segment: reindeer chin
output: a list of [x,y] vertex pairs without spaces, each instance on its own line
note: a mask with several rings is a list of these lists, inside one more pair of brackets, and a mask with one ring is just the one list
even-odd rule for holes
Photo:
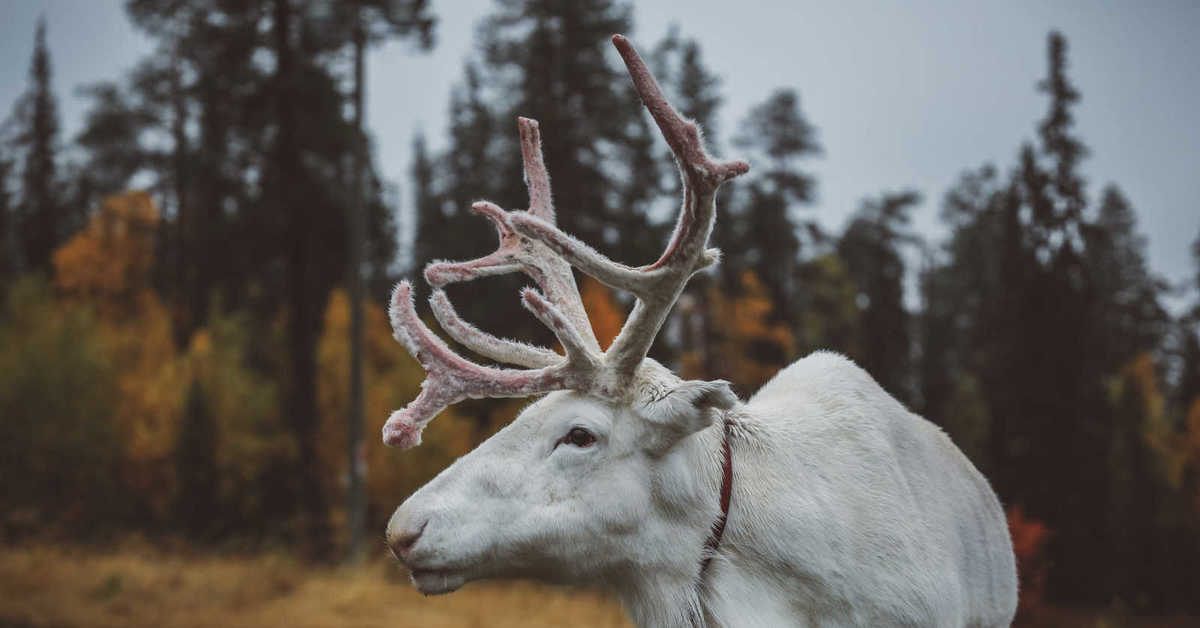
[[410,571],[410,578],[415,588],[424,595],[441,595],[451,593],[462,587],[466,581],[465,577],[460,573],[435,570],[418,570]]

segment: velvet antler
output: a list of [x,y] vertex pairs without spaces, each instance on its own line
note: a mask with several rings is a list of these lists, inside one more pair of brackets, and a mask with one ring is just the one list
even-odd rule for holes
[[[419,444],[421,430],[439,411],[465,398],[525,396],[566,389],[612,398],[627,391],[654,339],[691,275],[719,259],[719,251],[705,248],[714,223],[716,191],[722,183],[748,171],[746,161],[717,162],[705,153],[697,125],[681,117],[670,105],[644,62],[624,36],[614,35],[612,41],[622,57],[638,93],[673,151],[683,179],[683,203],[675,230],[663,255],[650,266],[636,268],[612,261],[556,227],[548,175],[544,164],[537,121],[518,118],[526,183],[530,198],[530,210],[508,212],[489,202],[476,202],[471,209],[494,222],[500,241],[496,252],[468,262],[437,262],[426,267],[425,278],[436,289],[430,300],[436,318],[455,341],[492,360],[526,366],[528,371],[479,366],[454,353],[420,321],[413,306],[410,283],[401,281],[393,295],[390,313],[395,336],[418,360],[428,373],[417,399],[390,417],[382,430],[385,444],[406,448]],[[546,296],[527,288],[522,293],[522,304],[555,333],[567,355],[486,334],[460,318],[442,289],[446,284],[519,271],[531,276]],[[612,287],[632,293],[638,299],[631,314],[609,350],[602,353],[591,327],[571,271],[572,266]]]

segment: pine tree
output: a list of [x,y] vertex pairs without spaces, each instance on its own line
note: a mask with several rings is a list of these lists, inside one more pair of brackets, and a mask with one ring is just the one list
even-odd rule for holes
[[[1080,99],[1080,93],[1070,82],[1066,74],[1066,39],[1056,31],[1050,34],[1048,40],[1048,73],[1046,78],[1038,84],[1038,89],[1050,96],[1050,109],[1039,125],[1039,135],[1041,142],[1041,151],[1052,160],[1052,173],[1049,181],[1059,202],[1044,207],[1052,213],[1040,215],[1035,214],[1035,224],[1044,221],[1049,228],[1080,221],[1086,204],[1083,179],[1078,173],[1078,164],[1089,152],[1080,140],[1071,134],[1074,118],[1071,109]],[[1043,207],[1034,205],[1035,212]]]
[[[1167,319],[1160,303],[1163,283],[1148,271],[1132,208],[1115,186],[1106,187],[1096,207],[1090,207],[1079,164],[1088,151],[1074,131],[1072,111],[1080,96],[1066,75],[1066,40],[1052,32],[1047,45],[1048,71],[1037,88],[1048,96],[1048,110],[1038,127],[1038,143],[1023,145],[1010,179],[999,182],[990,169],[966,176],[947,197],[943,216],[955,229],[947,248],[948,264],[926,271],[922,349],[924,402],[949,430],[960,405],[955,392],[977,390],[986,411],[980,415],[990,437],[983,466],[1004,501],[1019,505],[1054,531],[1048,546],[1049,558],[1057,567],[1050,572],[1050,595],[1060,600],[1109,601],[1124,585],[1105,576],[1107,567],[1097,549],[1121,543],[1118,532],[1124,524],[1096,525],[1112,521],[1113,502],[1128,497],[1121,474],[1132,471],[1148,482],[1161,455],[1148,447],[1145,432],[1159,417],[1134,407],[1147,404],[1126,394],[1115,398],[1110,392],[1136,357],[1143,373],[1166,334]],[[1163,516],[1161,493],[1137,522],[1140,526]]]
[[[450,145],[442,159],[429,159],[419,172],[414,170],[414,186],[427,190],[425,202],[418,208],[416,241],[415,245],[417,270],[435,259],[466,259],[477,256],[494,245],[494,234],[490,225],[470,211],[471,203],[482,198],[492,198],[497,194],[501,173],[495,147],[505,128],[515,130],[515,121],[511,128],[498,124],[494,115],[485,103],[479,70],[470,62],[464,70],[463,82],[452,90],[450,106]],[[443,173],[440,180],[433,178],[437,170]]]
[[1186,413],[1192,404],[1200,399],[1200,235],[1190,246],[1195,270],[1194,283],[1191,289],[1196,292],[1196,301],[1192,306],[1181,318],[1179,322],[1182,350],[1182,365],[1176,395],[1177,404]]
[[1175,395],[1176,404],[1186,415],[1192,404],[1200,400],[1200,236],[1190,245],[1195,271],[1194,282],[1192,287],[1197,299],[1188,312],[1184,313],[1178,322],[1181,350],[1181,370]]
[[[1196,272],[1194,280],[1194,289],[1200,291],[1200,235],[1198,235],[1191,245],[1191,250],[1193,262],[1196,268]],[[1200,295],[1198,295],[1197,307],[1200,307]]]
[[1175,404],[1180,413],[1184,417],[1193,404],[1200,402],[1200,335],[1196,330],[1196,320],[1189,316],[1178,322],[1178,333],[1181,338],[1181,347],[1180,356],[1181,368],[1175,396]]
[[218,477],[217,460],[218,438],[217,425],[209,407],[203,386],[195,380],[188,391],[183,418],[177,438],[174,459],[176,467],[176,496],[172,512],[178,519],[179,526],[199,540],[207,540],[207,536],[214,533],[211,522],[219,508],[217,489],[218,483],[213,480]]
[[9,192],[9,180],[13,163],[0,154],[0,280],[6,280],[14,271],[17,265],[17,255],[15,234],[13,232],[14,207]]
[[127,5],[132,22],[158,42],[158,48],[119,83],[102,83],[87,88],[93,103],[77,141],[87,152],[86,168],[100,197],[124,190],[136,175],[147,181],[164,207],[155,272],[155,287],[172,303],[176,340],[182,347],[208,316],[211,298],[219,293],[225,306],[235,308],[245,304],[249,245],[239,228],[243,208],[249,201],[250,177],[259,172],[254,158],[259,146],[247,141],[256,130],[243,125],[250,118],[242,112],[257,106],[250,87],[264,82],[258,67],[249,60],[260,43],[255,14],[231,9],[210,20],[207,8],[150,0],[140,0]]
[[[471,61],[465,66],[463,81],[452,89],[450,105],[449,145],[444,154],[437,157],[428,156],[422,143],[420,152],[416,154],[412,174],[413,188],[420,196],[416,206],[415,273],[435,259],[472,259],[495,249],[496,233],[489,222],[471,212],[472,203],[481,199],[495,200],[503,193],[504,177],[510,176],[500,152],[508,134],[516,135],[515,119],[510,119],[512,125],[502,123],[485,101],[485,90],[478,67]],[[525,338],[532,336],[550,342],[544,329],[529,318],[512,295],[524,281],[523,277],[509,276],[465,286],[449,286],[451,293],[470,290],[471,298],[454,299],[463,316],[506,335]],[[487,405],[471,404],[481,424],[487,420]],[[528,201],[523,196],[519,202],[507,207],[521,207]],[[559,182],[555,172],[550,172],[557,190]]]
[[[529,202],[523,182],[516,118],[520,116],[539,120],[546,164],[552,180],[558,224],[566,231],[594,245],[612,257],[633,264],[651,263],[660,254],[672,223],[650,219],[650,207],[661,200],[662,164],[656,154],[656,131],[649,123],[623,69],[619,68],[608,39],[614,33],[631,31],[630,7],[610,0],[563,3],[526,0],[503,0],[479,27],[480,43],[451,99],[450,142],[445,152],[432,160],[436,165],[435,204],[441,212],[418,218],[419,265],[433,258],[466,259],[481,255],[496,247],[492,226],[470,212],[470,203],[485,198],[507,208],[522,208]],[[554,340],[522,310],[511,294],[528,280],[514,274],[467,287],[449,287],[471,297],[456,299],[465,317],[498,334],[551,344]]]
[[52,86],[52,65],[46,42],[46,25],[44,18],[38,21],[29,74],[30,86],[18,102],[14,115],[18,129],[15,143],[22,155],[20,199],[14,227],[21,245],[23,263],[26,268],[46,272],[50,271],[50,258],[53,250],[73,229],[78,221],[63,205],[58,195],[57,157],[59,124],[56,99]]
[[447,231],[445,215],[442,211],[440,200],[435,190],[435,166],[428,153],[424,134],[419,134],[414,137],[412,146],[413,162],[411,174],[413,193],[413,205],[417,222],[417,235],[413,243],[413,270],[419,270],[427,263],[443,256],[435,247]]
[[[609,36],[632,31],[631,8],[610,0],[586,0],[565,3],[530,0],[500,0],[497,12],[485,20],[481,30],[482,76],[489,78],[488,88],[495,93],[496,149],[493,160],[501,169],[498,193],[492,200],[506,207],[522,207],[526,202],[515,122],[518,115],[535,119],[540,123],[545,161],[553,181],[559,224],[565,231],[594,244],[617,259],[636,264],[648,262],[660,251],[629,251],[622,241],[635,223],[646,228],[645,208],[616,207],[611,194],[623,186],[610,175],[616,163],[603,153],[606,146],[626,147],[631,121],[642,115],[625,73],[614,63]],[[620,223],[622,231],[611,229]]]
[[[97,161],[107,154],[129,155],[128,167],[114,171],[113,185],[126,183],[128,171],[148,173],[157,191],[171,200],[163,235],[164,284],[174,303],[181,342],[206,318],[211,296],[219,293],[226,308],[250,310],[259,333],[247,359],[261,368],[282,370],[288,378],[283,415],[290,420],[297,451],[287,476],[296,486],[280,488],[298,496],[308,548],[315,557],[329,556],[328,488],[315,461],[314,350],[326,298],[334,285],[346,278],[349,242],[347,214],[354,207],[364,219],[363,275],[369,285],[382,285],[395,251],[390,213],[382,198],[383,186],[373,171],[362,130],[345,117],[346,106],[343,53],[389,36],[415,37],[428,44],[432,22],[422,2],[363,2],[331,6],[282,0],[183,6],[169,0],[134,0],[127,7],[133,22],[159,43],[159,50],[108,101],[113,107],[97,107],[93,120],[114,122],[107,136],[99,123],[86,146]],[[268,330],[279,320],[286,323],[281,357]]]
[[919,346],[918,372],[920,410],[922,416],[945,429],[954,385],[954,310],[947,295],[952,290],[950,274],[945,267],[936,264],[930,251],[925,251],[923,266],[919,275],[919,289],[921,297],[921,308],[918,314],[917,342]]
[[[958,390],[981,388],[989,418],[987,453],[975,459],[1002,495],[1007,495],[1012,483],[1013,468],[1007,464],[1010,439],[1010,420],[1023,396],[1011,394],[1025,384],[1020,366],[1026,302],[1022,295],[1029,273],[1030,255],[1024,243],[1018,218],[1019,208],[1011,183],[1000,182],[994,168],[989,165],[964,174],[943,200],[942,218],[953,227],[952,237],[946,245],[947,263],[925,271],[935,283],[925,295],[926,305],[921,326],[927,330],[922,337],[923,390],[939,387],[943,391],[940,402],[935,392],[924,399],[942,426],[956,423],[959,409],[949,404]],[[936,371],[939,362],[955,366],[950,373]],[[945,409],[937,414],[938,403]]]
[[798,205],[810,203],[813,199],[815,182],[812,176],[798,169],[795,161],[819,153],[814,130],[801,112],[798,95],[792,89],[778,89],[764,102],[754,107],[742,123],[737,144],[748,152],[758,165],[749,181],[735,199],[730,221],[736,225],[733,241],[740,243],[736,250],[729,251],[722,274],[728,280],[749,269],[761,278],[775,306],[774,316],[781,320],[793,320],[798,310],[798,296],[793,289],[802,246],[799,230],[802,225],[808,233],[816,233],[814,224],[799,225],[793,215]]
[[1167,290],[1166,282],[1150,272],[1145,258],[1146,238],[1137,232],[1136,215],[1126,198],[1115,185],[1109,185],[1102,191],[1097,219],[1084,227],[1086,259],[1091,298],[1097,302],[1093,322],[1103,332],[1097,335],[1099,367],[1109,373],[1116,372],[1136,356],[1160,346],[1168,332],[1169,318],[1159,299]]
[[[295,5],[289,0],[274,0],[269,6],[271,18],[270,46],[277,63],[267,82],[271,135],[264,173],[264,210],[285,218],[281,226],[283,271],[279,285],[288,314],[286,335],[291,375],[285,408],[299,447],[299,471],[307,538],[314,557],[328,557],[329,534],[328,507],[316,461],[317,416],[315,394],[315,352],[326,300],[334,284],[344,277],[348,242],[345,197],[355,197],[357,193],[343,194],[345,179],[340,175],[346,156],[363,157],[365,142],[360,130],[341,116],[344,99],[321,55],[329,49],[342,49],[362,23],[348,30],[333,28],[322,22],[323,14],[306,5]],[[309,120],[318,116],[326,121],[328,131],[314,134]],[[401,19],[416,18],[418,33],[425,22],[417,16],[387,16]],[[354,184],[359,190],[365,175],[359,171]],[[330,239],[343,244],[330,246]]]
[[91,107],[85,115],[84,128],[74,140],[88,153],[84,166],[97,197],[105,197],[122,192],[133,177],[147,166],[149,157],[140,145],[139,136],[148,130],[155,121],[153,112],[141,109],[116,82],[92,84],[81,89],[82,93],[91,100]]
[[[366,51],[371,41],[380,39],[384,34],[373,34],[367,27],[371,24],[385,24],[390,34],[405,35],[415,32],[420,34],[423,48],[432,46],[432,19],[424,13],[424,0],[416,0],[405,5],[386,1],[376,0],[371,2],[344,3],[336,5],[340,19],[335,21],[340,28],[331,29],[333,34],[349,41],[353,56],[353,82],[351,99],[354,109],[352,124],[357,143],[353,153],[349,183],[351,203],[348,209],[347,282],[350,304],[350,368],[349,387],[350,405],[347,420],[347,526],[349,531],[348,556],[353,561],[360,557],[365,536],[366,499],[364,470],[366,461],[362,454],[364,389],[363,372],[363,303],[364,299],[363,250],[366,243],[367,202],[365,189],[369,156],[369,142],[364,130]],[[367,15],[368,11],[376,13],[373,22]]]
[[890,393],[905,402],[912,401],[911,350],[909,315],[903,303],[905,266],[900,250],[901,245],[916,241],[908,231],[911,209],[921,198],[915,191],[885,194],[878,201],[865,201],[837,244],[837,253],[846,263],[849,273],[859,290],[861,342],[860,353],[851,355]]

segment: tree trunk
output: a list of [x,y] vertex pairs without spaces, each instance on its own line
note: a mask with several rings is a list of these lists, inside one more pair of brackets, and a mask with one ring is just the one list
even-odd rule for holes
[[286,214],[285,238],[287,303],[289,312],[287,333],[291,378],[285,408],[298,445],[297,477],[302,513],[302,531],[309,556],[316,560],[328,560],[330,553],[330,532],[326,500],[320,478],[316,441],[318,424],[316,409],[316,346],[320,326],[318,282],[313,264],[314,238],[311,202],[296,192],[305,178],[297,135],[296,107],[302,104],[293,96],[297,80],[296,60],[291,41],[293,14],[288,0],[275,0],[275,27],[277,62],[276,108],[278,129],[273,158],[275,162],[274,197],[277,211]]
[[365,523],[365,478],[366,464],[363,446],[364,417],[363,378],[363,315],[362,244],[365,238],[364,193],[363,187],[366,156],[366,142],[363,130],[364,114],[364,75],[366,37],[361,21],[361,7],[354,30],[354,127],[357,144],[353,153],[353,160],[348,235],[348,288],[350,308],[350,358],[349,409],[347,428],[347,491],[348,561],[355,562],[361,557]]

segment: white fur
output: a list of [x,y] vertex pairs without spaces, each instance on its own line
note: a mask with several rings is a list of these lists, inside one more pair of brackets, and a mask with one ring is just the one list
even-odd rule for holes
[[[745,404],[735,406],[723,383],[680,382],[655,364],[648,369],[652,376],[631,402],[608,402],[568,392],[553,393],[528,407],[512,424],[456,462],[398,508],[388,526],[388,540],[426,525],[404,560],[414,571],[414,584],[425,593],[445,593],[480,578],[522,577],[612,590],[640,626],[782,627],[787,626],[1007,626],[1014,616],[1017,591],[1014,558],[1003,512],[991,487],[941,430],[905,409],[852,362],[836,354],[818,352],[784,369]],[[711,524],[720,513],[722,418],[732,422],[733,495],[723,540],[703,577],[699,570]],[[575,425],[587,428],[599,437],[596,444],[584,449],[555,443]]]

